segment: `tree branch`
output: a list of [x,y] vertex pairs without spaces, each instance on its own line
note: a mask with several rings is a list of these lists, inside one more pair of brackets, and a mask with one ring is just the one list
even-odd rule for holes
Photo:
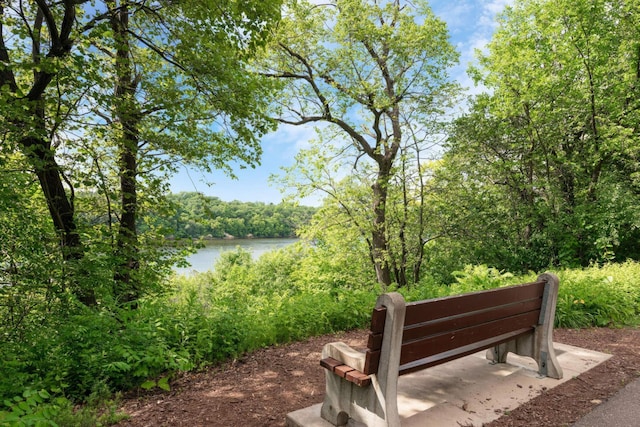
[[[0,67],[0,87],[6,84],[8,85],[11,92],[13,93],[17,92],[18,88],[13,72],[9,66]],[[7,64],[11,63],[8,51],[5,44],[4,37],[5,31],[4,33],[3,23],[4,19],[0,19],[0,62]],[[4,7],[2,2],[0,2],[0,18],[4,18]]]
[[[52,47],[52,51],[59,45],[60,41],[60,37],[54,17],[49,7],[45,1],[41,0],[35,0],[36,3],[40,12],[42,13],[47,24],[47,26],[51,40]],[[66,15],[66,9],[65,12]]]
[[299,120],[289,120],[282,118],[276,118],[275,120],[280,123],[297,126],[303,125],[309,123],[323,121],[327,121],[326,117],[322,116],[311,116],[309,117],[303,117]]
[[289,78],[298,79],[302,80],[309,81],[309,80],[308,76],[300,74],[296,74],[288,72],[283,72],[281,73],[260,73],[261,76],[272,78]]
[[324,115],[327,119],[331,119],[332,115],[328,101],[319,88],[316,83],[314,77],[314,73],[313,68],[306,58],[294,51],[283,43],[279,43],[279,46],[283,49],[292,57],[300,62],[306,69],[308,74],[306,79],[304,80],[308,81],[314,92],[323,106],[324,111]]

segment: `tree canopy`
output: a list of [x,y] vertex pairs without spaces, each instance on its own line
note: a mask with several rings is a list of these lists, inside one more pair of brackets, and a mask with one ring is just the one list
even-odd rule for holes
[[[550,265],[576,265],[638,257],[638,177],[640,85],[640,45],[638,41],[640,9],[633,3],[601,1],[551,1],[530,0],[519,2],[506,10],[486,54],[480,56],[480,63],[471,73],[489,89],[488,93],[475,98],[467,115],[458,120],[451,135],[440,182],[445,187],[443,205],[466,207],[466,212],[454,226],[456,238],[473,244],[469,260],[485,262],[513,270],[540,269]],[[443,217],[453,218],[452,212],[442,213]]]
[[258,238],[291,237],[297,236],[298,230],[309,222],[316,209],[311,207],[301,206],[295,206],[288,204],[268,204],[260,202],[225,202],[216,197],[211,197],[191,192],[182,192],[168,197],[174,207],[171,215],[160,215],[155,218],[154,226],[164,230],[174,238],[215,238],[234,237],[239,238],[254,237]]

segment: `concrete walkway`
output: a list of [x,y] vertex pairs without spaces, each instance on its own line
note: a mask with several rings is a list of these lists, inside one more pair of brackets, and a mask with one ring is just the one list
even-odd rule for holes
[[640,427],[640,378],[629,384],[615,395],[611,398],[598,406],[577,423],[573,424],[573,427]]
[[[478,426],[496,419],[538,395],[544,390],[552,388],[590,369],[608,359],[611,355],[558,343],[554,343],[556,354],[564,372],[563,379],[540,378],[537,373],[537,366],[532,359],[509,354],[506,364],[491,364],[486,360],[484,351],[441,365],[400,377],[398,388],[398,404],[403,427],[425,427],[432,426],[443,427]],[[329,423],[320,418],[320,404],[287,414],[287,427],[332,427]],[[616,427],[617,425],[606,421],[581,425],[581,427],[599,426]],[[640,424],[619,424],[626,426],[640,426]],[[361,427],[354,424],[348,425],[354,427]]]

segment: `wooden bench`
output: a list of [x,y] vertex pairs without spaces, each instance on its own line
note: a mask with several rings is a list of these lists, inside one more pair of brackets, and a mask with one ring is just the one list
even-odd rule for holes
[[367,347],[364,353],[355,350],[342,342],[330,343],[323,348],[321,364],[326,370],[326,392],[321,411],[322,418],[337,426],[346,425],[350,418],[370,426],[400,426],[397,402],[398,376],[447,362],[486,349],[488,359],[496,363],[505,363],[508,352],[531,357],[537,362],[540,375],[560,379],[563,373],[557,361],[552,344],[552,335],[559,281],[555,275],[546,273],[539,276],[536,282],[442,298],[406,303],[399,293],[389,293],[380,296],[373,311]]

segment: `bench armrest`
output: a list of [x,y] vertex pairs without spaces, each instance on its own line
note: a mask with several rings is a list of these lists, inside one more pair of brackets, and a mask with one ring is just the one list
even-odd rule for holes
[[365,365],[365,353],[356,350],[342,342],[333,342],[325,345],[322,352],[322,358],[324,359],[329,357],[335,359],[348,366],[363,373]]

